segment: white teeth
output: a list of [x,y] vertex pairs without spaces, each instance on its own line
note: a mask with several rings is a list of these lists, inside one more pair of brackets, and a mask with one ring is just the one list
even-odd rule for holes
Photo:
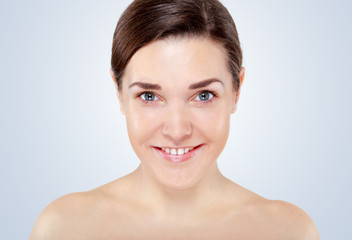
[[176,149],[171,149],[171,155],[177,155],[177,153]]
[[181,148],[177,150],[177,155],[183,155],[185,151],[183,148]]
[[170,148],[172,149],[168,148],[161,148],[162,150],[163,151],[169,154],[174,155],[182,155],[186,153],[187,153],[193,149],[193,147],[189,148],[177,148],[179,149]]

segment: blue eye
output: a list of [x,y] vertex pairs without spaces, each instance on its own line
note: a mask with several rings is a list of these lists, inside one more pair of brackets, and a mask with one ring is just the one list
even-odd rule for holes
[[145,92],[141,94],[140,97],[145,101],[155,101],[160,99],[154,94],[155,93],[150,92]]
[[208,91],[204,91],[200,93],[199,93],[195,99],[195,100],[200,101],[206,102],[207,101],[211,100],[214,96],[214,94]]

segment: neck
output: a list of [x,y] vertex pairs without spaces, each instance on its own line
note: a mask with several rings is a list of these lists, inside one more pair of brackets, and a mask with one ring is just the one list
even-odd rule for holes
[[188,214],[193,214],[196,212],[200,212],[216,202],[218,197],[221,196],[228,181],[220,172],[216,162],[215,162],[208,172],[196,183],[186,188],[173,188],[166,186],[159,182],[144,169],[143,165],[140,165],[134,173],[136,181],[135,182],[142,200],[152,208],[155,213],[166,216],[176,216]]

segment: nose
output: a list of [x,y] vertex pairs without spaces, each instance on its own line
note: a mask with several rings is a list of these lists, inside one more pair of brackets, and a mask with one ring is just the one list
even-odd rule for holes
[[192,125],[190,119],[190,115],[188,111],[186,106],[174,104],[175,105],[170,105],[164,113],[164,121],[163,125],[162,130],[163,135],[169,139],[175,144],[178,144],[190,137],[192,133]]

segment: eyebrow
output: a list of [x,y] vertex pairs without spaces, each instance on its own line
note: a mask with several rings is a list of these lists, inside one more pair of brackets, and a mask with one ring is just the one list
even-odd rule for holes
[[136,82],[132,83],[129,87],[130,88],[134,86],[137,86],[144,89],[153,90],[160,90],[162,89],[160,85],[156,84],[141,82]]
[[224,85],[223,82],[218,79],[214,78],[210,79],[209,79],[198,82],[190,85],[189,88],[189,89],[193,90],[191,89],[196,89],[205,87],[209,85],[214,82],[218,82],[222,84],[223,85]]
[[[210,79],[208,79],[195,83],[191,84],[189,87],[190,90],[192,90],[205,87],[215,82],[218,82],[224,85],[223,82],[218,79],[214,78]],[[143,82],[135,82],[130,85],[129,84],[129,88],[134,87],[132,86],[137,86],[143,89],[150,90],[160,90],[162,89],[160,85],[156,84],[149,83]]]

